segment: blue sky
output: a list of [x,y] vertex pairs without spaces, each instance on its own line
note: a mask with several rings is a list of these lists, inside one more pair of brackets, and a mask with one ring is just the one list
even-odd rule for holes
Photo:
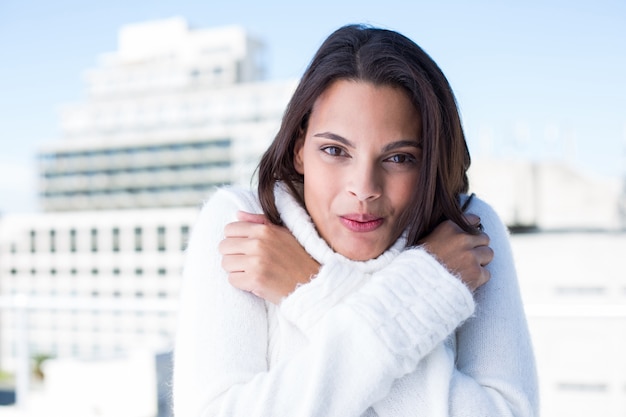
[[58,111],[60,105],[84,100],[83,71],[96,66],[98,54],[116,50],[118,29],[125,24],[176,16],[185,17],[193,28],[240,24],[266,43],[269,79],[298,77],[321,42],[332,30],[346,23],[363,22],[398,30],[416,41],[438,62],[448,77],[457,95],[471,151],[476,159],[487,156],[563,160],[593,175],[616,176],[626,171],[626,2],[622,0],[572,1],[449,1],[433,2],[396,0],[374,1],[319,1],[302,4],[292,1],[216,1],[114,0],[89,2],[74,0],[0,0],[0,213],[36,210],[36,173],[35,154],[40,144],[60,138]]

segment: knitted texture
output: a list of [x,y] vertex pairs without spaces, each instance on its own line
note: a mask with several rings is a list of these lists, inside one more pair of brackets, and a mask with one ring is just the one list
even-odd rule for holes
[[505,227],[486,204],[475,198],[469,210],[480,216],[497,257],[489,266],[493,278],[473,295],[464,284],[421,248],[406,249],[403,237],[378,258],[364,262],[352,261],[332,251],[318,233],[304,209],[280,185],[275,189],[276,203],[284,223],[311,256],[323,265],[312,282],[300,286],[277,306],[230,286],[216,247],[223,238],[223,226],[235,220],[236,210],[260,212],[258,201],[252,192],[233,188],[219,190],[205,205],[192,232],[184,269],[174,366],[174,411],[176,417],[224,416],[310,417],[493,416],[533,416],[537,409],[537,386],[533,356]]

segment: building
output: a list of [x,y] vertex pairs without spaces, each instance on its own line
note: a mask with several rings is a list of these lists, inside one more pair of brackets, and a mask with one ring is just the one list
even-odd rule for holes
[[[62,392],[67,368],[59,367],[66,358],[100,359],[112,358],[115,370],[125,361],[119,357],[138,348],[161,352],[170,348],[175,329],[178,292],[185,245],[200,205],[217,185],[232,183],[248,184],[260,155],[274,135],[295,81],[263,81],[263,46],[238,27],[190,30],[182,18],[126,26],[120,30],[119,50],[102,56],[99,67],[87,72],[87,96],[84,102],[65,106],[61,115],[63,138],[42,145],[39,154],[41,213],[0,216],[0,370],[18,373],[18,386],[27,391],[29,357],[37,355],[59,357],[58,366],[51,366],[51,396],[58,400],[76,397],[77,384]],[[563,164],[510,161],[486,161],[476,157],[470,171],[472,190],[492,204],[514,233],[511,238],[539,368],[543,417],[626,414],[626,366],[622,353],[626,347],[625,327],[626,279],[620,257],[626,250],[620,183],[592,179]],[[102,399],[84,398],[75,405],[100,404]],[[90,373],[106,374],[108,362]],[[119,408],[109,405],[109,411],[119,413]],[[51,413],[46,404],[40,415]]]
[[563,163],[504,160],[483,160],[476,158],[470,170],[472,189],[492,205],[512,231],[511,241],[524,303],[536,355],[541,395],[541,415],[547,417],[600,415],[610,417],[626,415],[626,363],[621,352],[626,349],[626,276],[622,258],[626,251],[623,210],[624,189],[618,178],[608,180],[587,175]]
[[101,56],[101,66],[86,73],[88,101],[63,107],[61,117],[63,139],[42,146],[39,153],[40,201],[44,211],[62,211],[163,207],[198,206],[214,186],[226,183],[248,183],[261,153],[275,134],[287,101],[295,86],[294,82],[263,82],[262,44],[247,35],[243,29],[235,26],[190,31],[182,18],[125,26],[120,32],[118,51]]
[[626,190],[619,178],[602,178],[586,174],[563,162],[553,161],[536,162],[525,160],[502,159],[498,160],[475,158],[469,171],[472,190],[491,204],[510,228],[517,230],[551,231],[558,230],[594,230],[615,231],[624,230],[624,217],[623,202],[626,195]]
[[548,417],[601,415],[607,417],[617,417],[626,415],[626,360],[623,353],[626,349],[626,275],[622,258],[626,252],[626,233],[613,231],[562,231],[514,234],[511,240],[515,256],[523,299],[536,355],[541,395],[541,415]]
[[42,213],[8,215],[0,219],[0,369],[19,373],[21,364],[33,355],[88,358],[116,357],[134,348],[168,349],[173,337],[183,252],[199,207],[215,187],[224,184],[250,184],[259,156],[276,134],[284,109],[295,86],[295,81],[264,81],[263,44],[236,26],[208,29],[190,29],[182,18],[129,25],[120,30],[118,51],[101,55],[98,67],[86,72],[87,96],[83,102],[64,106],[61,114],[62,138],[42,145],[38,155]]

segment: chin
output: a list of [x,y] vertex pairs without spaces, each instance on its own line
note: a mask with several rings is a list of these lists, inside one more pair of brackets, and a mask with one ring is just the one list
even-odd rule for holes
[[367,261],[376,258],[382,254],[382,251],[378,250],[372,250],[366,251],[360,250],[350,250],[348,251],[340,251],[339,253],[349,259],[353,261]]

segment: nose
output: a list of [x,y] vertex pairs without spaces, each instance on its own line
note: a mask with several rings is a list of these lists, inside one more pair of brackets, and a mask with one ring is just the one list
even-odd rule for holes
[[347,189],[348,193],[355,197],[360,201],[376,200],[382,193],[382,181],[375,167],[368,164],[358,167],[354,167],[351,171],[350,178],[348,182]]

